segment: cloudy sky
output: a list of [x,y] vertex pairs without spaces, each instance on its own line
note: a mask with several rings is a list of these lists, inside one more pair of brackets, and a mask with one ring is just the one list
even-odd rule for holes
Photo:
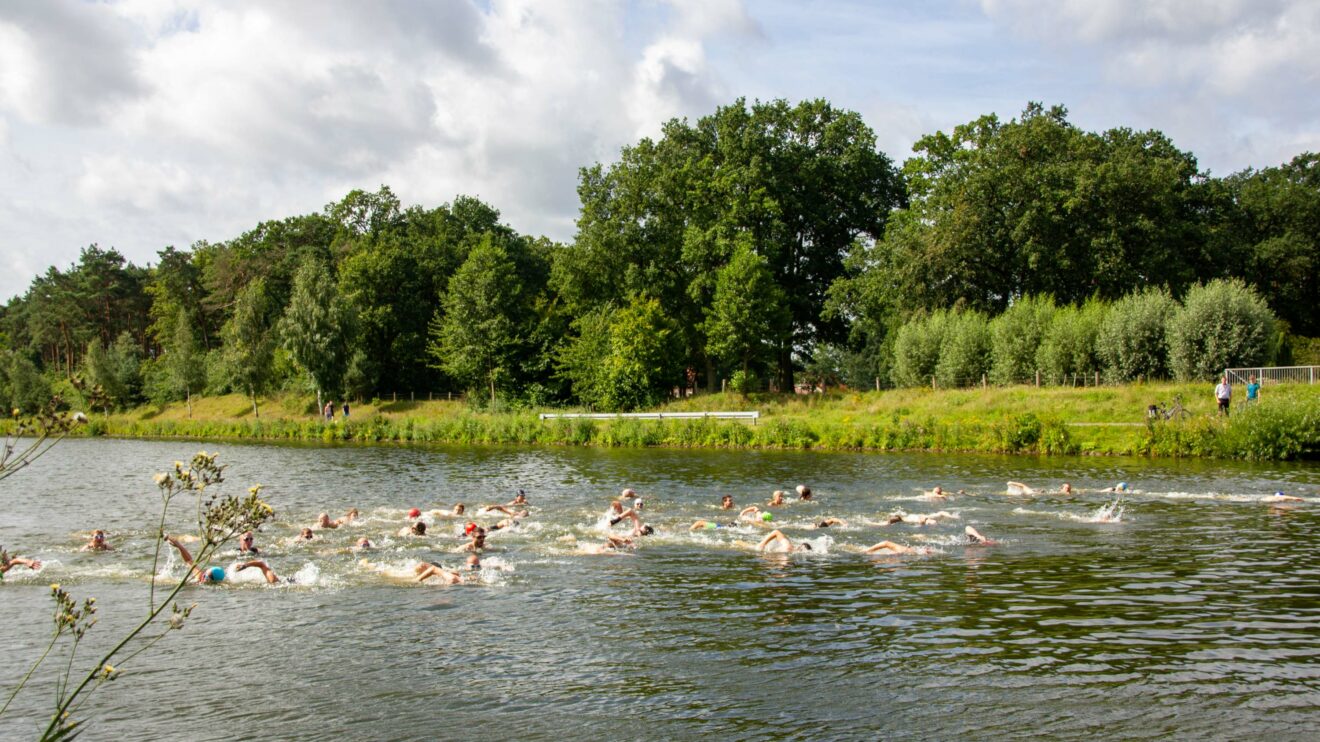
[[578,166],[612,159],[620,146],[657,132],[662,121],[675,116],[698,117],[736,98],[823,98],[863,114],[889,156],[901,163],[917,137],[992,112],[1012,118],[1031,100],[1065,104],[1080,127],[1159,128],[1215,175],[1278,164],[1320,145],[1320,6],[1315,0],[817,0],[418,0],[193,1],[189,0],[5,0],[0,6],[0,300],[24,291],[32,277],[52,264],[66,268],[90,242],[116,248],[143,265],[163,247],[229,239],[262,220],[318,210],[352,189],[390,185],[406,204],[438,205],[460,194],[476,195],[497,207],[516,230],[566,240],[573,236]]

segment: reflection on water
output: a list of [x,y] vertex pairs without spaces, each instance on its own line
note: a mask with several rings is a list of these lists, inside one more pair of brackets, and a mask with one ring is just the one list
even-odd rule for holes
[[[558,449],[425,449],[240,446],[218,445],[236,491],[261,481],[280,518],[257,537],[271,566],[298,583],[271,588],[255,580],[187,592],[200,605],[191,624],[153,649],[88,705],[96,738],[473,738],[691,738],[701,736],[872,739],[883,737],[1310,737],[1320,708],[1320,530],[1316,467],[1132,460]],[[5,482],[0,543],[48,563],[39,575],[13,570],[0,588],[0,691],[14,681],[46,633],[46,584],[55,580],[100,599],[103,619],[88,641],[107,642],[142,614],[150,571],[150,524],[157,501],[149,475],[197,447],[176,442],[68,441],[32,469]],[[492,535],[481,585],[448,588],[411,585],[403,577],[418,559],[458,567],[461,522],[427,514],[428,538],[398,536],[408,510],[502,502],[526,488],[534,509],[517,527]],[[773,525],[821,547],[811,554],[759,555],[750,549],[765,531],[753,525],[689,532],[694,519],[733,520],[716,506],[722,493],[747,506],[800,482],[812,484],[820,502],[776,509]],[[638,489],[659,532],[631,556],[584,556],[576,546],[602,540],[604,504],[623,485]],[[30,736],[44,712],[47,688],[37,687],[0,724],[0,738]],[[292,538],[322,510],[338,516],[354,505],[363,519],[303,544]],[[1052,490],[1066,480],[1085,492],[1077,496],[1003,496],[1008,479]],[[934,549],[931,556],[863,556],[859,549],[884,539]],[[76,550],[93,527],[107,528],[118,552],[87,555]],[[936,525],[878,525],[895,511],[952,514]],[[960,533],[969,524],[1003,543],[993,547],[965,547]],[[917,498],[935,484],[975,493],[937,503]],[[1261,497],[1280,489],[1313,501],[1284,506]],[[1139,491],[1120,500],[1098,490],[1127,480]],[[347,549],[361,535],[380,547],[366,554]],[[826,514],[848,523],[828,530],[810,528]],[[170,528],[186,529],[189,514],[181,508]]]

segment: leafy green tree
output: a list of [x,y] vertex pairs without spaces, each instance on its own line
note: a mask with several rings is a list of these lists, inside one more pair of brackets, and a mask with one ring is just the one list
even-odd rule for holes
[[141,389],[141,358],[136,342],[126,330],[108,347],[104,346],[99,339],[90,340],[83,359],[83,367],[88,381],[101,388],[104,395],[107,414],[111,409],[129,407],[138,400]]
[[1165,289],[1151,287],[1124,297],[1111,305],[1100,328],[1096,343],[1097,352],[1105,367],[1106,378],[1114,382],[1128,382],[1140,377],[1145,379],[1166,378],[1169,373],[1166,328],[1169,320],[1177,309],[1178,304]]
[[899,387],[921,386],[928,383],[935,374],[939,362],[946,329],[950,322],[949,313],[942,310],[928,315],[917,315],[899,328],[895,336],[894,349],[893,382]]
[[174,395],[182,395],[186,402],[189,417],[192,417],[192,393],[205,385],[205,356],[194,332],[188,311],[181,306],[172,325],[172,334],[158,362],[164,373],[166,386]]
[[774,343],[780,337],[788,320],[783,293],[775,283],[765,258],[745,248],[739,250],[718,273],[712,304],[705,310],[706,320],[703,328],[707,338],[707,353],[725,363],[736,364],[745,375],[750,374],[754,365],[772,356],[776,349]]
[[1038,368],[1036,363],[1038,350],[1051,325],[1056,309],[1053,300],[1047,296],[1027,296],[1015,302],[990,322],[993,361],[989,373],[991,380],[998,384],[1023,383],[1033,378]]
[[323,393],[335,394],[341,391],[352,351],[352,319],[350,310],[340,296],[330,266],[309,258],[299,269],[295,277],[290,300],[277,326],[283,347],[290,353],[295,364],[309,375],[316,389],[318,411],[324,407]]
[[492,406],[496,401],[496,388],[499,377],[508,373],[517,345],[521,342],[518,298],[523,290],[506,250],[487,236],[469,255],[450,280],[448,290],[443,300],[443,313],[433,320],[429,350],[434,364],[461,380],[470,383],[483,383],[489,390]]
[[974,310],[949,313],[944,327],[938,362],[935,369],[935,376],[941,386],[950,388],[978,384],[990,366],[992,343],[989,322],[985,314]]
[[1167,327],[1170,366],[1177,379],[1186,381],[1212,379],[1226,367],[1259,365],[1268,362],[1269,343],[1275,324],[1274,316],[1262,297],[1240,280],[1213,280],[1207,284],[1194,286],[1184,298],[1182,306],[1169,318]]
[[629,305],[618,309],[603,307],[583,315],[572,324],[578,336],[561,349],[558,360],[559,373],[570,382],[573,394],[586,405],[607,411],[626,410],[653,405],[659,402],[680,377],[679,335],[674,323],[665,316],[657,299],[635,298]]
[[259,417],[258,396],[266,392],[273,378],[272,367],[275,346],[270,304],[264,279],[258,278],[238,293],[232,315],[222,328],[221,334],[224,341],[224,361],[228,383],[248,396],[252,404],[254,417]]
[[28,415],[35,414],[50,401],[52,391],[49,383],[41,374],[32,360],[22,353],[10,350],[0,352],[0,402],[6,411],[17,409]]
[[1060,307],[1055,313],[1037,351],[1036,362],[1047,380],[1053,380],[1061,383],[1073,375],[1089,376],[1101,368],[1096,348],[1098,334],[1109,307],[1094,297],[1081,306],[1071,305]]

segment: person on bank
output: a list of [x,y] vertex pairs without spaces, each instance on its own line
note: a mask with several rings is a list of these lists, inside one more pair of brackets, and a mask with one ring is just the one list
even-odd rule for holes
[[1229,416],[1229,411],[1232,388],[1227,375],[1223,375],[1220,383],[1215,387],[1215,395],[1218,406],[1218,411],[1225,416]]

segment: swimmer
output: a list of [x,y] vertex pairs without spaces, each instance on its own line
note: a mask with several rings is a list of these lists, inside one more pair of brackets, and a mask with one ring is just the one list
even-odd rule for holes
[[110,546],[106,540],[106,534],[104,530],[97,529],[92,532],[90,540],[82,547],[81,551],[114,551],[113,547]]
[[431,511],[432,515],[438,517],[463,517],[465,510],[465,505],[461,502],[454,505],[452,509],[448,510],[435,510]]
[[1032,495],[1036,494],[1035,490],[1025,484],[1019,482],[1009,481],[1007,484],[1007,494],[1012,495]]
[[625,538],[613,536],[607,536],[605,542],[600,544],[584,544],[579,547],[580,552],[586,554],[615,554],[627,552],[636,548],[634,541],[630,538]]
[[1305,502],[1304,498],[1286,495],[1281,491],[1276,491],[1271,497],[1267,498],[1268,501],[1277,502],[1285,501],[1288,502]]
[[505,504],[510,507],[519,506],[526,506],[528,503],[525,493],[522,489],[519,489],[516,496],[509,502]]
[[448,570],[435,563],[424,562],[417,565],[414,570],[417,577],[417,582],[423,582],[428,579],[434,577],[439,579],[439,584],[444,586],[460,584],[463,580],[462,575],[455,571]]
[[630,488],[626,488],[621,491],[619,498],[620,500],[631,499],[635,499],[637,495],[636,491]]
[[165,535],[165,540],[177,550],[182,560],[188,567],[195,581],[200,584],[217,583],[222,582],[225,578],[225,572],[223,568],[215,566],[204,569],[197,567],[190,552],[173,536]]
[[747,521],[759,526],[768,527],[770,522],[773,521],[773,513],[761,510],[756,506],[750,506],[743,509],[739,514],[738,519],[742,521]]
[[706,530],[714,530],[722,528],[728,528],[733,527],[737,524],[720,524],[712,520],[710,521],[699,519],[690,526],[689,531],[692,532]]
[[835,526],[845,526],[848,524],[845,520],[833,517],[826,517],[813,526],[815,528],[827,528]]
[[800,484],[795,488],[800,500],[805,501],[812,501],[813,495],[811,488],[804,484]]
[[623,503],[616,499],[611,502],[605,513],[604,517],[609,523],[612,526],[622,519],[624,511]]
[[492,531],[501,530],[514,527],[517,523],[516,519],[512,518],[505,518],[487,528],[488,531]]
[[811,551],[811,545],[804,542],[796,544],[779,530],[775,529],[767,535],[757,546],[758,551],[773,553],[790,553],[798,551]]
[[767,504],[773,507],[784,506],[788,503],[785,500],[785,492],[782,490],[775,490]]
[[965,535],[967,536],[969,545],[994,545],[999,542],[986,538],[976,529],[970,525],[965,527]]
[[922,499],[937,499],[942,500],[947,498],[948,496],[942,489],[942,487],[937,485],[930,492],[923,492]]
[[303,527],[297,539],[307,541],[313,540],[314,534],[310,527]]
[[459,547],[456,551],[461,552],[465,551],[476,552],[482,551],[485,547],[485,542],[487,533],[486,529],[479,526],[477,526],[470,532],[471,538],[470,542]]
[[350,524],[359,517],[360,513],[358,509],[354,507],[349,509],[346,513],[345,516],[334,521],[337,526]]
[[611,526],[623,519],[631,519],[634,524],[633,530],[631,536],[635,537],[652,533],[654,529],[643,523],[640,515],[636,509],[629,509],[617,518],[611,521]]
[[1064,482],[1057,494],[1064,495],[1073,495],[1073,489],[1071,484],[1067,482]]
[[252,531],[248,531],[240,536],[238,544],[238,553],[251,554],[255,555],[259,553],[259,549],[254,544],[254,535]]
[[316,527],[323,529],[334,529],[339,527],[338,521],[331,520],[328,515],[328,513],[322,512],[317,516]]
[[397,535],[402,536],[425,536],[427,528],[425,521],[419,520],[414,522],[409,526],[403,528],[398,531]]
[[415,519],[421,517],[421,512],[419,508],[414,507],[408,511],[407,516],[410,519]]
[[1118,482],[1115,486],[1101,490],[1101,492],[1110,493],[1126,493],[1132,490],[1126,482]]
[[366,550],[374,548],[372,544],[367,537],[362,537],[350,548],[357,550]]
[[[281,579],[266,562],[259,560],[254,560],[240,564],[235,567],[235,573],[250,568],[257,568],[262,572],[263,576],[268,584],[276,584],[282,581]],[[293,583],[293,578],[285,578],[284,582]]]
[[722,496],[720,505],[720,509],[725,510],[732,510],[735,506],[734,501],[732,496],[727,494]]
[[881,552],[896,554],[925,555],[931,553],[930,549],[910,547],[886,540],[869,547],[863,550],[863,554],[873,554]]
[[25,558],[18,556],[10,556],[0,548],[0,580],[2,580],[4,575],[11,569],[16,566],[22,566],[34,571],[38,570],[42,566],[39,560]]
[[507,505],[487,505],[482,508],[481,513],[486,514],[494,512],[499,512],[511,517],[522,517],[527,515],[527,511],[519,511],[511,510]]

